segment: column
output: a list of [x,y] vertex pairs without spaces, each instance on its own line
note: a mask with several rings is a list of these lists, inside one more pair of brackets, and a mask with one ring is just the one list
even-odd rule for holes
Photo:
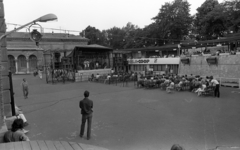
[[110,68],[113,68],[113,52],[111,52],[113,51],[109,52],[109,58],[108,56],[109,60],[109,64]]
[[[0,142],[3,142],[3,136],[4,134],[7,130],[7,128],[4,122],[5,122],[4,117],[7,116],[11,116],[11,106],[10,89],[8,85],[9,81],[9,77],[8,76],[9,72],[8,61],[6,45],[7,46],[6,38],[2,38],[0,42],[0,84]],[[4,7],[3,0],[0,0],[0,36],[4,35],[6,32],[6,27],[4,15]]]
[[18,74],[18,61],[16,56],[15,58],[15,64],[16,74]]
[[26,60],[27,64],[27,74],[29,74],[29,58],[27,56]]

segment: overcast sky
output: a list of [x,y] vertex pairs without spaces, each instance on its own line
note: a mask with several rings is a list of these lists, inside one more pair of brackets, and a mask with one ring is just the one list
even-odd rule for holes
[[[162,5],[166,2],[170,2],[173,0],[4,0],[5,15],[5,19],[7,23],[11,23],[23,25],[39,17],[49,13],[53,13],[58,16],[58,21],[44,23],[40,23],[43,27],[69,30],[74,30],[81,31],[85,29],[88,25],[95,27],[100,30],[109,29],[115,26],[120,27],[126,26],[127,23],[130,22],[142,28],[152,22],[151,18],[157,15]],[[190,13],[195,15],[197,7],[198,9],[205,0],[187,0],[192,5],[190,6],[191,10]],[[11,28],[9,25],[8,30]],[[222,0],[218,1],[222,3]]]

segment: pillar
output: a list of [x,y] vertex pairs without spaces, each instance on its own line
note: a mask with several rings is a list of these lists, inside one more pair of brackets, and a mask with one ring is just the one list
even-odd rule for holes
[[[11,100],[10,95],[10,93],[9,80],[8,76],[9,72],[8,61],[6,45],[7,45],[6,38],[3,38],[0,42],[0,142],[3,142],[3,136],[4,134],[7,130],[4,119],[6,115],[12,115],[8,113],[11,112],[11,105],[9,100]],[[4,35],[6,32],[6,26],[4,16],[4,9],[3,0],[0,0],[0,36]]]
[[113,68],[113,52],[111,52],[113,51],[109,52],[109,62],[110,60],[109,64],[110,68]]
[[29,58],[27,56],[26,60],[27,64],[27,75],[29,72]]
[[18,74],[18,60],[16,56],[15,58],[15,64],[16,74]]

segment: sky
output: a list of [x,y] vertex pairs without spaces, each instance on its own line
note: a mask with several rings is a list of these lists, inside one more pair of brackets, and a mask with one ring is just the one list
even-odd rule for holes
[[[23,25],[46,14],[51,13],[57,15],[58,19],[57,21],[42,23],[41,24],[42,27],[47,28],[61,29],[65,30],[80,31],[84,30],[89,25],[98,29],[102,31],[114,27],[118,27],[122,28],[129,22],[141,28],[143,28],[154,21],[150,19],[157,15],[161,6],[165,4],[165,2],[172,2],[172,0],[4,0],[5,19],[7,23]],[[196,9],[202,5],[206,0],[187,0],[190,4],[190,12],[192,15],[196,13]],[[15,27],[12,25],[8,25],[8,31],[13,29]],[[219,0],[217,1],[221,2],[224,0]]]

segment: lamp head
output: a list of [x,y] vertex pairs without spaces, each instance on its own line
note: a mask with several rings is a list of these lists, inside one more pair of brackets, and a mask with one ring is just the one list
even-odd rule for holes
[[45,15],[35,20],[34,22],[45,22],[50,21],[57,20],[57,16],[54,14],[48,14],[46,15]]
[[35,29],[31,32],[30,36],[32,37],[30,37],[33,41],[38,42],[42,39],[42,34]]

